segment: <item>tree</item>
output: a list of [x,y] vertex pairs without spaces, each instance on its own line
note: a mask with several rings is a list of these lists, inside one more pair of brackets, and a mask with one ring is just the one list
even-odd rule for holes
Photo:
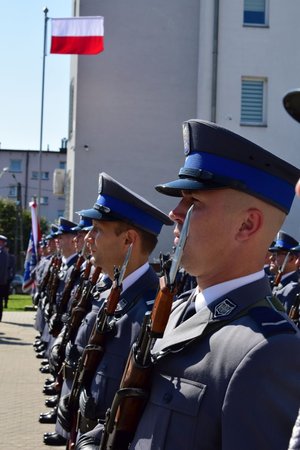
[[[6,236],[8,240],[8,245],[11,253],[15,254],[17,260],[19,256],[17,253],[22,252],[24,261],[24,256],[26,252],[31,230],[31,213],[27,210],[22,210],[21,224],[23,235],[22,249],[20,249],[20,231],[19,224],[20,217],[18,216],[19,212],[17,202],[6,199],[0,199],[0,233]],[[41,234],[48,233],[49,225],[45,218],[42,217],[40,220]],[[24,268],[18,267],[19,271]]]

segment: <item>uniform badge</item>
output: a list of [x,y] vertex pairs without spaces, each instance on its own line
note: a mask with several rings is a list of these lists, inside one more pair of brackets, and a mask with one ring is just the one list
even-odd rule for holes
[[214,318],[218,318],[222,317],[227,316],[237,307],[237,305],[227,298],[215,306],[214,310],[214,314],[213,316]]
[[187,156],[190,152],[190,138],[189,125],[186,121],[184,124],[183,122],[183,136],[184,150],[184,154]]

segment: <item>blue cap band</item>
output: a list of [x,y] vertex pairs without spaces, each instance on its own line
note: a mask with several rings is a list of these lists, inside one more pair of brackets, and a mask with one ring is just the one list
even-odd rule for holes
[[[199,169],[210,171],[217,176],[219,175],[233,179],[233,174],[239,174],[240,178],[234,177],[246,185],[246,190],[255,195],[279,205],[284,209],[289,209],[294,198],[294,186],[286,181],[254,167],[229,159],[209,153],[204,152],[198,153],[194,152],[186,157],[184,168]],[[218,172],[215,171],[217,167]]]
[[[163,224],[161,221],[157,220],[151,215],[146,213],[140,209],[128,203],[123,200],[118,200],[118,199],[105,194],[106,195],[100,195],[97,199],[96,204],[110,208],[112,214],[115,213],[121,216],[122,218],[134,223],[137,226],[139,226],[152,232],[152,233],[159,234]],[[105,218],[105,213],[103,213],[103,218]]]

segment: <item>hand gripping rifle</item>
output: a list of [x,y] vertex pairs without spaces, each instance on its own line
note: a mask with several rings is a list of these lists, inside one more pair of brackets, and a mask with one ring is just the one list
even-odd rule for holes
[[283,263],[280,268],[279,268],[274,281],[273,286],[273,287],[277,287],[280,284],[285,268],[290,256],[290,252],[287,252],[287,253],[283,262]]
[[299,326],[300,316],[299,312],[300,302],[300,293],[297,293],[293,304],[289,312],[289,318],[291,318],[297,326]]
[[80,269],[85,259],[84,254],[79,255],[75,265],[73,267],[71,273],[67,282],[65,285],[62,295],[61,300],[57,307],[57,310],[55,314],[51,319],[49,326],[49,330],[50,334],[54,337],[58,336],[63,327],[62,316],[66,311],[74,285],[80,274]]
[[153,309],[151,313],[146,313],[140,333],[136,342],[131,349],[123,375],[119,389],[115,395],[111,408],[107,410],[105,423],[99,450],[127,450],[133,438],[141,416],[149,395],[151,384],[151,377],[153,365],[151,358],[151,349],[156,338],[162,337],[168,321],[175,293],[176,277],[188,233],[190,220],[193,206],[191,206],[187,214],[182,228],[179,242],[174,255],[170,261],[169,270],[166,263],[163,268],[164,274],[160,279],[160,289],[156,297]]
[[132,249],[132,244],[130,244],[123,264],[120,270],[115,268],[114,279],[110,293],[106,301],[100,309],[90,337],[88,343],[83,352],[78,364],[72,386],[68,403],[68,408],[72,417],[72,422],[69,441],[67,448],[71,449],[75,447],[77,432],[77,420],[80,392],[83,387],[89,387],[97,367],[100,362],[105,351],[105,345],[107,337],[111,331],[110,320],[116,309],[122,289],[122,283],[130,257]]

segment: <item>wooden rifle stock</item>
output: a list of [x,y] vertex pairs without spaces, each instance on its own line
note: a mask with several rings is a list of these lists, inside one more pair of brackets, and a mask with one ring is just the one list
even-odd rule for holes
[[60,279],[59,278],[59,273],[62,262],[62,260],[61,256],[57,256],[52,270],[51,283],[49,293],[49,299],[50,313],[52,313],[56,302],[56,296],[59,284]]
[[101,360],[104,353],[106,340],[111,328],[108,322],[109,318],[113,315],[117,306],[122,288],[118,283],[114,280],[111,290],[106,302],[102,307],[99,312],[90,337],[88,343],[83,352],[76,370],[69,399],[68,408],[72,416],[72,421],[70,435],[67,446],[69,450],[75,448],[77,432],[77,420],[80,392],[83,387],[89,387],[97,367]]
[[295,300],[289,312],[289,318],[291,318],[297,326],[299,326],[299,322],[300,316],[299,312],[300,302],[300,293],[297,293]]
[[173,301],[174,293],[166,284],[165,277],[160,277],[160,289],[156,297],[152,312],[145,315],[144,321],[140,331],[139,337],[130,352],[120,385],[120,388],[115,395],[111,408],[107,411],[105,424],[100,445],[100,450],[127,450],[134,435],[149,395],[150,389],[153,364],[151,360],[151,349],[155,338],[162,337],[168,321]]
[[74,265],[69,278],[65,286],[62,294],[61,301],[57,307],[56,315],[55,319],[49,328],[49,331],[52,336],[57,337],[61,331],[63,327],[63,323],[61,317],[66,311],[71,294],[76,281],[80,273],[80,269],[85,259],[83,255],[80,255],[77,260],[76,264]]

